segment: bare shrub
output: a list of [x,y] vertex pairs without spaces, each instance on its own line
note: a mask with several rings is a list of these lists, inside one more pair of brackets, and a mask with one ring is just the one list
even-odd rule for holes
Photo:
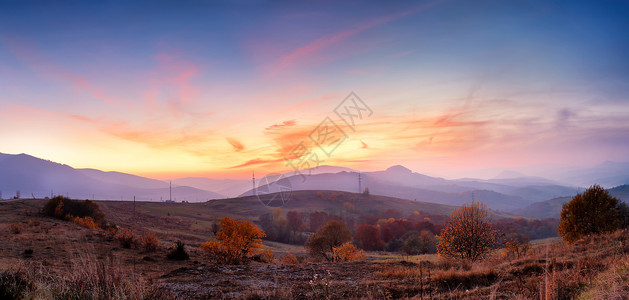
[[121,246],[128,249],[132,247],[135,242],[135,236],[131,229],[126,228],[121,230],[116,233],[115,237],[121,244]]
[[153,233],[149,233],[151,234],[142,235],[140,239],[142,247],[143,248],[145,252],[153,252],[157,250],[159,243],[157,236]]
[[308,250],[311,256],[315,257],[324,258],[329,261],[333,260],[330,254],[333,250],[333,249],[347,242],[353,240],[350,233],[344,222],[336,220],[332,220],[320,227],[316,233],[312,234],[306,242],[305,246]]
[[295,255],[288,253],[283,255],[282,255],[280,259],[280,263],[286,265],[297,265],[299,264],[299,260],[298,259]]
[[177,241],[171,250],[167,255],[167,258],[173,260],[188,260],[189,256],[185,249],[185,245],[182,241]]
[[451,218],[441,232],[437,250],[441,256],[463,259],[469,259],[473,261],[485,258],[485,256],[495,244],[498,232],[491,226],[489,211],[484,204],[473,203],[470,205],[464,205],[454,211]]
[[273,263],[275,260],[275,254],[272,250],[268,249],[263,249],[259,254],[260,261],[267,263]]
[[37,219],[29,219],[28,221],[28,225],[31,227],[40,226],[40,221]]

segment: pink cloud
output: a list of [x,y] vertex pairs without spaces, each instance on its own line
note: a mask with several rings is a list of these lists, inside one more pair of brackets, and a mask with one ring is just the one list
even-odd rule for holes
[[44,55],[39,52],[35,46],[29,45],[25,42],[15,40],[0,36],[0,40],[6,44],[10,52],[32,70],[41,72],[38,74],[68,82],[76,89],[85,92],[111,106],[115,106],[121,104],[118,100],[112,97],[106,96],[102,88],[95,85],[83,76],[75,74],[60,66],[55,64],[51,61],[44,58]]
[[272,68],[272,73],[277,73],[292,68],[298,64],[302,64],[306,61],[310,60],[317,54],[323,50],[333,45],[341,42],[352,36],[356,35],[362,32],[385,24],[413,14],[426,9],[436,4],[438,2],[432,2],[427,4],[419,6],[413,9],[406,11],[387,15],[374,20],[358,24],[352,28],[343,31],[331,33],[323,36],[281,57],[277,63]]

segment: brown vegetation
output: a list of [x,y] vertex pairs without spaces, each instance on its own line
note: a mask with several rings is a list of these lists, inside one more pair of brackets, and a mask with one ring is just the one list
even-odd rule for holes
[[159,245],[159,241],[157,237],[154,233],[150,233],[150,234],[143,235],[140,239],[142,247],[143,248],[145,252],[152,252],[156,251]]
[[252,222],[245,220],[234,220],[228,217],[224,217],[221,221],[220,230],[213,239],[201,245],[201,250],[209,254],[220,262],[227,264],[237,264],[241,263],[253,253],[262,247],[262,243],[261,238],[265,236],[264,232],[256,227]]
[[558,229],[558,232],[565,242],[572,243],[586,235],[600,233],[610,232],[629,226],[629,210],[626,204],[613,197],[611,197],[607,191],[598,185],[593,185],[582,194],[578,194],[569,202],[563,205],[561,213],[561,218]]
[[489,212],[485,205],[477,203],[473,203],[470,205],[464,205],[460,208],[454,211],[450,220],[441,232],[439,241],[437,248],[440,255],[448,257],[463,259],[469,259],[473,261],[479,260],[485,256],[495,244],[498,232],[492,226],[490,222]]
[[340,246],[345,243],[352,240],[351,235],[347,227],[342,221],[332,220],[319,228],[316,233],[312,234],[306,242],[305,246],[312,257],[324,258],[329,261],[332,260],[331,254],[334,248]]

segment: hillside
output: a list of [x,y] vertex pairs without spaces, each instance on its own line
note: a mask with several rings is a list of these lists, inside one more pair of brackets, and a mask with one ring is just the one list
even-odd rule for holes
[[[442,214],[449,215],[457,207],[446,205],[374,195],[365,196],[361,194],[333,191],[293,191],[294,197],[280,208],[286,211],[292,210],[301,212],[322,211],[337,214],[346,214],[344,203],[349,202],[355,206],[354,215],[370,214],[374,211],[381,211],[392,209],[399,211],[403,215],[409,215],[416,211],[420,211],[430,214]],[[136,209],[151,215],[160,216],[175,216],[203,221],[212,221],[214,216],[221,216],[225,215],[243,219],[256,220],[260,215],[271,212],[276,208],[278,202],[272,202],[270,206],[266,206],[255,196],[244,196],[242,197],[212,200],[202,203],[159,203],[149,202],[137,203]],[[278,194],[261,195],[262,201],[267,202]],[[120,202],[108,202],[103,202],[106,208]],[[507,217],[505,214],[498,217]]]
[[[535,203],[523,208],[515,209],[508,212],[518,216],[522,216],[528,218],[535,218],[539,219],[546,218],[559,218],[563,204],[572,200],[572,196],[568,197],[560,197]],[[621,185],[607,190],[611,196],[615,197],[624,202],[629,202],[629,185]]]
[[[88,229],[73,223],[44,216],[38,213],[44,200],[21,200],[0,204],[0,268],[7,271],[0,273],[0,292],[10,292],[18,298],[74,298],[67,295],[93,295],[108,298],[120,298],[199,299],[216,298],[261,299],[334,299],[349,298],[374,299],[391,298],[476,299],[499,298],[537,299],[545,295],[555,298],[620,299],[629,292],[628,275],[629,231],[623,230],[607,235],[591,236],[570,246],[554,239],[532,245],[525,256],[503,255],[506,249],[496,249],[486,261],[474,263],[446,260],[434,255],[407,256],[369,252],[366,261],[339,263],[317,261],[307,257],[302,247],[264,243],[278,255],[272,263],[253,262],[245,265],[218,265],[199,250],[199,245],[210,237],[209,229],[192,219],[179,216],[151,216],[143,212],[161,206],[176,213],[177,208],[187,209],[188,213],[204,215],[212,210],[200,211],[204,206],[199,203],[137,203],[135,215],[131,201],[99,202],[109,220],[124,228],[132,228],[137,237],[152,232],[157,234],[160,246],[153,252],[148,252],[139,247],[124,248],[112,234],[105,231]],[[184,240],[190,260],[176,261],[165,258],[175,240]],[[286,253],[297,255],[297,263],[283,263],[280,258]],[[16,223],[21,229],[17,233],[11,229]],[[374,198],[373,204],[385,199]],[[313,198],[301,195],[304,201]],[[301,203],[297,194],[295,204]],[[242,199],[247,205],[253,202]],[[218,204],[227,204],[219,199]]]

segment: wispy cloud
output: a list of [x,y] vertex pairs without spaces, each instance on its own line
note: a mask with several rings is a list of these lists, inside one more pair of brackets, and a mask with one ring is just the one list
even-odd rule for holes
[[233,147],[236,152],[239,152],[243,150],[244,148],[244,146],[240,142],[235,139],[230,137],[226,137],[227,142]]
[[367,30],[372,29],[405,17],[419,12],[435,5],[438,2],[432,2],[427,4],[421,5],[409,10],[404,11],[387,15],[365,22],[359,23],[352,27],[344,30],[327,34],[283,56],[276,62],[272,68],[272,74],[278,73],[296,66],[310,63],[314,57],[324,50],[342,42],[349,38]]

